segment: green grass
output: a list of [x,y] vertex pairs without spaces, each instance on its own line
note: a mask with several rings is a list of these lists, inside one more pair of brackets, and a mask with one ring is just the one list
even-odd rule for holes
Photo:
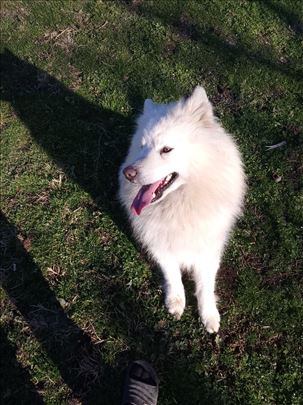
[[[182,1],[16,1],[1,1],[1,204],[2,208],[0,245],[3,255],[1,262],[0,318],[1,326],[0,386],[1,402],[7,404],[120,404],[124,368],[134,358],[144,358],[152,362],[161,379],[159,404],[252,404],[298,405],[303,402],[301,362],[303,327],[302,289],[303,155],[302,131],[303,73],[302,64],[303,2],[294,0],[238,1],[234,0]],[[191,280],[186,280],[188,305],[181,321],[172,320],[164,308],[160,274],[134,243],[116,197],[118,168],[126,152],[135,117],[147,97],[163,102],[184,96],[198,83],[204,85],[223,124],[236,138],[244,157],[249,187],[244,216],[238,223],[224,258],[218,280],[219,304],[223,325],[217,337],[208,335],[200,324]],[[286,142],[282,147],[268,151],[265,146]]]

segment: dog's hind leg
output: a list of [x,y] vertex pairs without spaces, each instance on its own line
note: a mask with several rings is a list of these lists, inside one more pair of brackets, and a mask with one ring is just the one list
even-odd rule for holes
[[185,294],[180,267],[176,259],[171,254],[163,253],[154,256],[161,268],[164,278],[165,299],[165,303],[169,313],[171,313],[176,319],[180,319],[184,311],[185,305]]
[[208,332],[211,333],[218,332],[220,324],[220,316],[216,306],[215,285],[216,274],[220,263],[220,257],[217,255],[208,253],[200,256],[199,263],[194,264],[194,278],[196,286],[196,293],[198,304],[199,313],[202,321]]

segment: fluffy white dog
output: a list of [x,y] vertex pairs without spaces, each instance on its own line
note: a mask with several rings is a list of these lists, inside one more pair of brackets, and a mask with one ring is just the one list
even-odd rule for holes
[[216,306],[215,280],[224,248],[236,219],[240,215],[245,191],[245,178],[240,155],[232,137],[225,132],[216,119],[204,89],[198,85],[189,98],[167,104],[157,104],[148,98],[145,102],[143,114],[138,118],[136,131],[133,137],[128,155],[120,170],[120,184],[119,197],[128,214],[135,236],[161,268],[165,279],[165,302],[169,312],[179,319],[185,309],[185,295],[181,270],[191,271],[196,285],[196,293],[200,316],[208,332],[217,332],[220,324],[220,316]]

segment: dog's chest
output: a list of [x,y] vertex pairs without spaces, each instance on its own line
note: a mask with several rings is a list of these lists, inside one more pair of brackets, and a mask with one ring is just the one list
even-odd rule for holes
[[133,228],[138,240],[148,248],[155,245],[157,249],[162,248],[166,250],[180,251],[184,249],[200,249],[203,242],[207,236],[209,224],[205,217],[203,220],[203,214],[189,205],[175,203],[172,198],[171,201],[165,201],[165,204],[159,204],[151,208],[142,215],[132,220]]

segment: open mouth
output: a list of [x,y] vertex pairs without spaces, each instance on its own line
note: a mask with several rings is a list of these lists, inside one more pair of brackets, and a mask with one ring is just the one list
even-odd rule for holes
[[162,179],[154,183],[147,185],[142,186],[135,198],[131,206],[131,210],[134,215],[140,215],[142,209],[148,205],[157,201],[162,197],[164,191],[168,189],[176,179],[178,175],[175,171]]
[[156,201],[162,197],[164,191],[170,187],[170,186],[174,181],[177,177],[179,175],[175,172],[170,174],[163,179],[160,184],[152,194],[153,198],[151,202],[152,203]]

